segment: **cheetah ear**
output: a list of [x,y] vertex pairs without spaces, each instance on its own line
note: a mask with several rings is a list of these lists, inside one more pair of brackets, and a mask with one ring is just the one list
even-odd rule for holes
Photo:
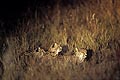
[[53,45],[50,47],[54,48],[55,46],[55,44],[51,44]]
[[42,48],[38,47],[38,51],[39,50]]
[[35,51],[38,52],[38,48],[36,48]]
[[57,46],[57,43],[55,43],[54,46]]
[[75,48],[75,51],[78,51],[78,48]]

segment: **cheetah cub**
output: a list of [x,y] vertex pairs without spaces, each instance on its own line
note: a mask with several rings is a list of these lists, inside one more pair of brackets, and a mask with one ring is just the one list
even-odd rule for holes
[[53,56],[57,56],[59,53],[60,52],[62,51],[62,47],[56,43],[55,43],[51,45],[48,51],[49,51],[49,53]]
[[74,55],[78,58],[80,62],[83,62],[87,56],[87,50],[85,49],[79,49],[78,51],[78,48],[75,48],[74,51]]
[[37,47],[34,52],[34,56],[39,58],[43,57],[46,52],[44,51],[45,50],[39,47]]

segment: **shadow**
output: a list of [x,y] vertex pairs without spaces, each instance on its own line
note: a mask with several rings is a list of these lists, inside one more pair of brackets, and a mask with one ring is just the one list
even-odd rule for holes
[[66,53],[68,53],[66,52],[70,49],[68,49],[68,45],[64,45],[63,47],[62,45],[62,51],[58,53],[60,54],[58,55],[64,55]]
[[0,80],[2,80],[2,78],[4,71],[4,67],[2,62],[0,60]]
[[93,50],[92,49],[88,49],[87,51],[87,55],[86,60],[89,61],[93,55]]

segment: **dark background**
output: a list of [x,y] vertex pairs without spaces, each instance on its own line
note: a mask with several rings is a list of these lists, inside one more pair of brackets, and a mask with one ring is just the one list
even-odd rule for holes
[[[36,9],[37,8],[41,7],[41,12],[44,11],[45,7],[46,7],[50,6],[52,10],[54,8],[54,4],[55,6],[58,2],[62,7],[65,7],[69,5],[75,5],[79,2],[83,4],[83,3],[87,1],[87,0],[86,1],[82,0],[1,0],[0,3],[0,28],[3,33],[4,30],[4,32],[8,34],[8,33],[16,31],[16,28],[19,21],[20,24],[20,20],[22,23],[22,19],[23,21],[26,17],[27,19],[26,15],[28,16],[35,15],[31,13],[29,14],[27,14],[27,10],[30,9],[30,11],[32,11],[34,13]],[[1,27],[1,24],[5,24],[3,25]]]
[[9,21],[17,19],[19,16],[20,18],[20,16],[27,8],[28,7],[33,4],[31,3],[34,1],[30,0],[32,1],[28,0],[8,0],[10,1],[6,0],[2,0],[1,2],[0,0],[0,19],[4,21]]
[[[12,20],[17,18],[21,16],[21,15],[25,13],[25,11],[29,8],[35,9],[36,7],[40,7],[53,6],[58,2],[60,2],[62,6],[65,6],[70,4],[71,5],[75,4],[73,3],[78,3],[76,2],[80,0],[5,0],[1,0],[0,3],[0,21],[2,19],[4,21]],[[83,2],[85,0],[81,0],[80,1],[81,2]]]

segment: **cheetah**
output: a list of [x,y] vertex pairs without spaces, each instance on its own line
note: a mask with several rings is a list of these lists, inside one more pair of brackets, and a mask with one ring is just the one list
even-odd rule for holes
[[49,53],[53,56],[57,56],[59,53],[60,52],[62,51],[62,47],[56,43],[55,43],[51,45],[48,51],[49,51]]
[[85,49],[81,49],[77,50],[79,49],[77,48],[74,49],[74,54],[78,59],[80,62],[83,62],[87,56],[87,50]]

